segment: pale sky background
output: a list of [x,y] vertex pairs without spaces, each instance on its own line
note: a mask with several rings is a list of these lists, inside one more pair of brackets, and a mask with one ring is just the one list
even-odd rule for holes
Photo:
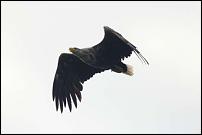
[[[4,133],[201,133],[201,128],[201,53],[201,2],[1,2],[1,77],[1,132]],[[108,26],[122,34],[128,40],[135,45],[149,62],[149,66],[142,64],[134,54],[124,62],[134,66],[135,73],[132,77],[107,71],[96,75],[85,83],[82,93],[82,102],[78,104],[78,108],[73,107],[71,114],[67,107],[62,114],[55,109],[55,104],[52,100],[52,86],[59,55],[64,52],[67,52],[69,47],[76,47],[83,48],[92,46],[99,43],[104,38],[104,33],[103,26]]]

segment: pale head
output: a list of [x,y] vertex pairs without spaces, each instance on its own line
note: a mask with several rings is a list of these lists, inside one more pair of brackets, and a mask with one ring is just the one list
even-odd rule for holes
[[69,48],[69,51],[73,53],[76,53],[79,49],[75,47],[71,47],[73,48]]

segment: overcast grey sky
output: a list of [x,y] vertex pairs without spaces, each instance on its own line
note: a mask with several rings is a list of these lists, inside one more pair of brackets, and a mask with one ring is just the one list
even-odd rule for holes
[[[199,2],[1,2],[1,65],[1,119],[1,132],[4,133],[201,133],[201,82],[201,3]],[[52,100],[52,86],[58,60],[60,53],[67,52],[69,47],[78,47],[80,48],[89,47],[99,43],[104,38],[104,33],[103,26],[108,26],[122,34],[128,40],[135,45],[149,62],[149,66],[143,65],[134,54],[123,62],[134,66],[135,73],[132,77],[107,71],[96,75],[85,83],[82,93],[82,102],[78,104],[78,109],[73,108],[71,114],[67,108],[62,113],[56,112],[54,103]]]

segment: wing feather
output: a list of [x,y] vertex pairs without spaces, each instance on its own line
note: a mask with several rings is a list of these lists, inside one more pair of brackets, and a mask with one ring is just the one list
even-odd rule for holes
[[102,69],[98,69],[90,66],[84,63],[76,56],[72,54],[68,54],[62,53],[59,58],[58,65],[55,76],[53,84],[53,100],[55,100],[56,108],[57,111],[60,106],[61,113],[62,111],[63,113],[63,107],[66,107],[66,100],[70,111],[72,110],[72,100],[76,108],[77,106],[77,97],[81,102],[81,92],[83,88],[82,83],[89,79],[96,73],[103,71]]
[[114,64],[121,60],[122,59],[129,57],[132,53],[133,51],[141,61],[146,64],[149,64],[147,60],[143,57],[136,47],[128,41],[120,34],[112,29],[106,26],[104,27],[105,33],[105,35],[103,40],[97,45],[93,47],[96,51],[97,52],[97,56],[101,58],[104,62],[108,62],[106,65],[110,63]]

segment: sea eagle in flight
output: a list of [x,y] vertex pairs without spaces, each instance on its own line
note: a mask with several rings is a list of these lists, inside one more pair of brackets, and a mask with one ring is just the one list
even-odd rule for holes
[[106,26],[104,26],[105,35],[102,41],[98,44],[92,47],[88,48],[78,49],[80,48],[69,48],[71,53],[62,53],[59,57],[58,64],[54,79],[52,93],[53,97],[53,101],[55,101],[56,105],[56,111],[60,106],[61,114],[63,111],[63,107],[66,107],[66,104],[68,104],[69,110],[72,111],[72,100],[76,108],[77,106],[77,97],[80,102],[82,97],[81,92],[83,88],[82,84],[87,80],[91,78],[94,74],[102,72],[106,70],[111,70],[117,73],[123,73],[129,75],[133,75],[132,66],[123,63],[122,60],[130,56],[134,52],[141,61],[146,64],[149,64],[147,60],[140,53],[135,46],[125,39],[122,35],[110,28]]

